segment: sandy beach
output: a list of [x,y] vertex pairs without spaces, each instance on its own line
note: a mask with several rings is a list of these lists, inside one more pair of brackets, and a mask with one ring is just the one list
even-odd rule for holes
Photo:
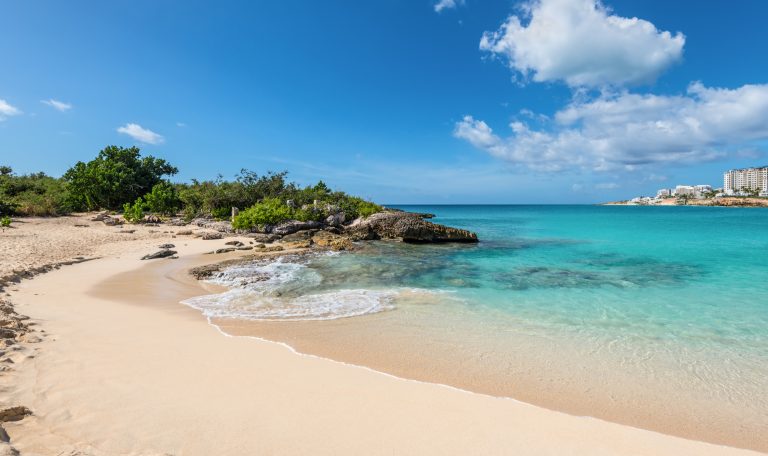
[[[212,255],[201,254],[223,246],[226,240],[206,240],[177,235],[178,227],[138,227],[133,234],[87,221],[87,216],[53,219],[26,219],[0,234],[0,251],[4,259],[0,276],[23,276],[22,271],[82,258],[99,258],[66,266],[5,288],[18,313],[30,317],[31,335],[6,348],[2,361],[0,402],[5,406],[27,406],[32,415],[3,423],[13,447],[23,454],[113,455],[308,454],[453,454],[696,455],[759,454],[754,452],[679,438],[587,417],[575,416],[509,399],[486,396],[439,385],[402,379],[366,368],[297,353],[288,346],[248,337],[230,337],[220,332],[196,311],[178,302],[215,289],[188,276],[190,267],[253,253],[249,251]],[[174,244],[180,259],[138,260],[166,241]]]

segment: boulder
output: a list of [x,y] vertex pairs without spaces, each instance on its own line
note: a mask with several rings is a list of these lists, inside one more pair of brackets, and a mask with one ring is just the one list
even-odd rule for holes
[[338,227],[342,226],[345,221],[346,215],[342,212],[336,213],[327,217],[325,221],[326,225],[333,227]]
[[283,242],[294,242],[305,241],[311,239],[313,235],[317,230],[301,230],[303,231],[298,231],[294,233],[283,236],[281,240]]
[[271,243],[281,238],[281,236],[276,234],[254,233],[250,233],[245,235],[247,237],[252,239],[256,242],[263,243]]
[[176,247],[174,246],[176,245],[167,243],[168,244],[163,244],[158,247],[161,249],[170,249]]
[[114,226],[121,225],[124,223],[122,219],[115,217],[105,216],[101,221],[106,225],[110,226]]
[[142,219],[144,223],[153,224],[159,224],[163,221],[157,215],[149,214],[150,215],[145,215]]
[[232,240],[234,241],[229,241],[224,244],[236,247],[240,247],[244,246],[244,243],[240,241],[236,240]]
[[272,228],[271,233],[283,236],[294,233],[298,231],[312,229],[317,229],[321,227],[321,223],[316,221],[308,221],[304,222],[303,221],[290,221],[284,222]]
[[345,231],[348,237],[353,240],[388,239],[397,239],[410,243],[432,243],[455,242],[473,243],[478,241],[477,235],[469,231],[445,226],[423,220],[423,214],[395,211],[385,211],[372,215],[349,226]]
[[171,257],[177,253],[176,251],[168,249],[164,249],[154,253],[146,255],[145,256],[141,258],[141,260],[145,260],[156,259],[160,258]]
[[312,236],[312,241],[315,245],[337,251],[346,250],[351,250],[353,247],[352,241],[346,237],[326,231],[319,231]]
[[202,234],[202,239],[205,240],[215,240],[222,239],[223,235],[219,232],[207,232]]
[[11,407],[7,407],[1,410],[0,411],[0,422],[18,421],[29,415],[33,414],[27,407],[21,406],[13,406]]
[[234,231],[229,221],[218,221],[214,219],[210,218],[204,218],[200,217],[192,220],[189,224],[204,228],[217,231],[223,233],[233,233]]

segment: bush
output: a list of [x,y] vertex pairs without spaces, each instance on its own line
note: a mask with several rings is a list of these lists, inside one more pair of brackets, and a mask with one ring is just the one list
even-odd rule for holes
[[165,215],[174,215],[181,205],[175,187],[169,183],[164,181],[155,185],[152,189],[152,191],[144,196],[145,206],[150,212]]
[[133,204],[125,203],[123,207],[123,213],[125,220],[131,223],[137,223],[143,220],[146,204],[140,196]]
[[10,167],[4,166],[0,168],[0,215],[52,216],[64,214],[70,211],[67,200],[66,184],[60,179],[54,178],[42,173],[35,173],[27,175],[16,176]]
[[131,202],[151,191],[154,186],[162,182],[162,176],[175,174],[179,171],[163,159],[159,159],[149,156],[141,158],[139,149],[135,147],[127,148],[109,146],[99,152],[96,158],[86,163],[78,162],[64,174],[63,179],[68,183],[70,205],[77,210],[117,209],[126,203]]
[[261,202],[256,204],[240,212],[235,218],[233,222],[233,228],[238,229],[250,229],[259,226],[271,224],[276,224],[293,218],[293,210],[277,198],[266,198]]
[[5,227],[10,227],[12,221],[10,217],[8,216],[2,216],[4,217],[0,218],[0,227],[7,228]]

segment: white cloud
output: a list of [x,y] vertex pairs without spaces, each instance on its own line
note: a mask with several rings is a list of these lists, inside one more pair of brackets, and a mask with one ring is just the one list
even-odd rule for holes
[[684,95],[668,96],[622,92],[609,93],[605,92],[592,99],[576,99],[555,114],[554,119],[534,128],[522,121],[513,121],[510,125],[513,134],[505,138],[498,135],[483,121],[467,115],[455,125],[454,136],[464,139],[476,147],[496,157],[535,169],[552,171],[578,168],[585,170],[629,170],[658,163],[688,163],[714,159],[743,149],[758,141],[768,140],[768,85],[746,85],[736,89],[709,88],[694,82]]
[[667,31],[660,31],[651,23],[642,19],[621,17],[613,14],[598,0],[528,0],[522,7],[522,17],[511,15],[498,31],[484,33],[480,43],[480,48],[507,59],[510,67],[526,78],[530,77],[536,82],[565,81],[570,87],[599,87],[611,85],[639,84],[651,82],[666,68],[681,59],[685,38],[682,33],[671,34]]
[[4,99],[0,99],[0,121],[2,121],[9,117],[21,114],[22,112],[17,108],[11,105]]
[[464,0],[439,0],[434,6],[434,10],[439,13],[445,9],[452,9],[464,3]]
[[613,189],[617,189],[620,187],[619,184],[613,182],[610,182],[606,183],[599,183],[594,186],[596,189],[607,190]]
[[149,144],[160,144],[164,142],[164,138],[163,136],[148,129],[146,129],[135,123],[128,123],[125,125],[117,128],[117,132],[127,135],[138,141]]
[[178,122],[177,121],[176,126],[180,128],[184,128],[187,127],[187,124],[182,122]]
[[41,100],[41,103],[48,105],[61,112],[66,112],[72,108],[71,104],[60,101],[53,99],[46,100]]

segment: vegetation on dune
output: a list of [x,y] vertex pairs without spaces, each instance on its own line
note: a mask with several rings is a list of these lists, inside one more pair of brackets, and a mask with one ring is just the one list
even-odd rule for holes
[[234,222],[236,227],[246,229],[265,224],[276,224],[286,220],[321,221],[329,216],[342,213],[347,220],[381,211],[382,207],[363,199],[330,189],[322,180],[314,185],[302,187],[286,180],[287,172],[269,172],[263,175],[244,169],[230,182],[221,176],[209,181],[194,180],[190,183],[172,183],[166,179],[179,171],[167,161],[150,156],[142,157],[139,148],[110,146],[103,149],[92,161],[75,163],[60,179],[40,173],[16,176],[9,166],[0,166],[0,216],[9,215],[50,216],[88,210],[122,210],[126,221],[139,222],[149,213],[170,217],[181,212],[187,220],[200,216],[211,216],[221,219],[229,218],[233,206],[242,210]]

